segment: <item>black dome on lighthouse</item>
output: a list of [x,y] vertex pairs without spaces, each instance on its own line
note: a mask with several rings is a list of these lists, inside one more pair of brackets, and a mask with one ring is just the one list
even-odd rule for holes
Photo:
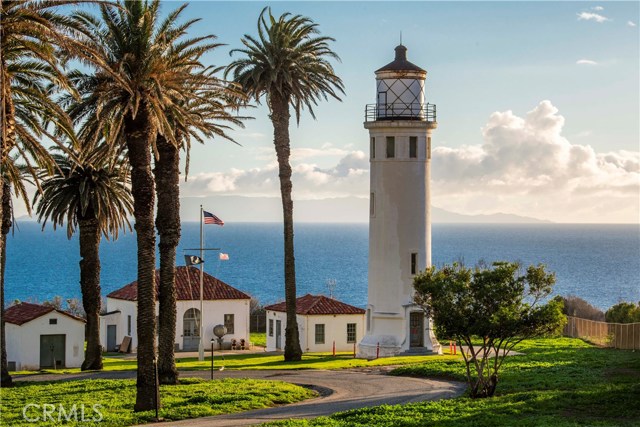
[[376,69],[376,73],[384,71],[412,71],[425,72],[427,71],[408,61],[406,55],[407,49],[404,45],[400,44],[395,49],[395,57],[394,61],[377,70]]

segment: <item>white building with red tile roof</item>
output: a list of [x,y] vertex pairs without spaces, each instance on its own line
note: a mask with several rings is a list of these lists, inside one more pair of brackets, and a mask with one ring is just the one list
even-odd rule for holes
[[[205,272],[203,282],[203,316],[200,312],[200,269],[193,267],[178,266],[176,270],[177,313],[176,318],[176,349],[184,351],[197,351],[199,342],[199,321],[203,321],[204,342],[205,348],[210,348],[214,326],[221,324],[227,326],[227,334],[223,338],[228,347],[232,339],[249,341],[249,324],[250,296],[212,276]],[[107,295],[107,312],[101,316],[100,339],[103,346],[108,351],[115,351],[116,346],[121,344],[126,335],[131,337],[131,347],[129,351],[135,352],[137,345],[137,280]],[[156,285],[159,281],[159,270],[156,270]],[[156,316],[158,313],[158,306],[156,302]]]
[[50,306],[22,302],[6,309],[4,318],[5,324],[7,359],[10,370],[37,370],[43,368],[63,368],[80,367],[84,359],[85,320]]
[[[296,299],[296,311],[301,347],[304,352],[331,352],[335,346],[335,350],[340,352],[349,351],[354,351],[355,345],[364,335],[365,317],[365,310],[325,296],[308,294]],[[283,350],[285,345],[286,311],[285,302],[265,306],[267,321],[267,351],[274,351]]]

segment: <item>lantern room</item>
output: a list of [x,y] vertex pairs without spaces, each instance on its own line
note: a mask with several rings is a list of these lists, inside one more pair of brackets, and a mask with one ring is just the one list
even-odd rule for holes
[[389,120],[408,120],[435,121],[435,105],[425,103],[425,83],[427,71],[408,61],[407,56],[407,47],[400,45],[395,48],[395,57],[394,61],[375,71],[377,95],[376,104],[366,106],[366,121]]

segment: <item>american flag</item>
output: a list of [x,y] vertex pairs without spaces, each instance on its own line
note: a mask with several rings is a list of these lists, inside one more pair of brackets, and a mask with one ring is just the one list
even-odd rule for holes
[[213,224],[222,226],[224,225],[224,221],[223,221],[212,213],[205,211],[203,211],[204,220],[204,224]]

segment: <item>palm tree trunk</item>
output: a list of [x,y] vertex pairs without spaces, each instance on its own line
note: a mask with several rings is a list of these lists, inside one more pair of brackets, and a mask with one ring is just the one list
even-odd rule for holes
[[86,339],[87,343],[84,360],[81,366],[81,370],[99,370],[103,368],[100,342],[99,337],[99,314],[101,305],[100,292],[100,263],[99,250],[101,235],[97,220],[93,214],[88,212],[84,219],[79,219],[79,224],[80,268],[80,281],[83,307],[86,314],[87,325],[86,329],[87,333]]
[[145,411],[155,408],[155,336],[156,328],[155,305],[156,297],[155,274],[155,247],[154,206],[155,198],[154,181],[151,169],[151,160],[150,147],[156,136],[155,130],[149,119],[146,105],[141,107],[135,119],[129,115],[125,118],[125,134],[131,171],[132,195],[134,199],[134,212],[138,262],[137,277],[137,362],[137,393],[134,411]]
[[1,323],[0,327],[1,331],[1,371],[0,386],[4,387],[8,387],[12,386],[12,378],[9,374],[8,369],[6,346],[4,314],[4,285],[6,258],[6,250],[7,236],[12,225],[11,208],[11,194],[9,185],[5,182],[0,187],[1,197],[1,201],[0,205],[2,210],[0,213],[2,220],[0,240],[0,297]]
[[[3,179],[0,188],[0,218],[2,221],[2,231],[0,247],[0,261],[1,265],[0,272],[0,344],[1,348],[0,367],[0,386],[8,387],[12,385],[12,379],[8,371],[6,348],[4,313],[4,283],[6,255],[6,236],[11,226],[11,202],[10,187]],[[12,146],[13,136],[15,127],[14,108],[10,91],[11,86],[7,74],[5,59],[0,54],[0,87],[2,87],[2,96],[0,112],[1,137],[0,146],[0,177],[2,177],[2,169]]]
[[270,99],[271,117],[274,129],[274,142],[279,168],[279,173],[284,223],[284,253],[285,297],[287,321],[285,331],[285,348],[284,357],[285,361],[298,361],[302,358],[296,314],[296,286],[293,219],[292,183],[291,179],[292,171],[289,161],[290,152],[289,121],[290,117],[288,100],[280,96],[272,95]]
[[159,157],[156,161],[154,170],[158,203],[156,219],[156,226],[159,234],[160,268],[159,299],[159,340],[158,348],[159,358],[158,362],[159,380],[161,384],[178,384],[178,372],[175,364],[174,347],[176,332],[176,299],[175,276],[176,250],[179,243],[181,230],[180,226],[179,179],[179,149],[159,134],[156,141]]

